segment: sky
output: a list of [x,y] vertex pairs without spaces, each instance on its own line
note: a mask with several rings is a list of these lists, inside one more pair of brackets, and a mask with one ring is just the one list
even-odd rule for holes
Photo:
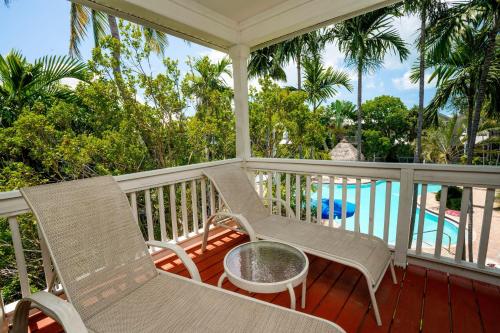
[[[5,55],[12,49],[20,51],[30,61],[46,55],[63,55],[68,54],[69,37],[69,21],[70,3],[66,0],[13,0],[8,8],[0,4],[0,54]],[[364,76],[363,99],[365,101],[380,95],[390,95],[399,97],[409,108],[418,103],[418,85],[410,82],[409,77],[410,69],[417,59],[415,40],[418,36],[419,21],[417,17],[401,17],[393,20],[394,28],[398,30],[411,51],[409,58],[402,64],[396,55],[387,55],[381,68],[374,72]],[[179,66],[182,73],[187,72],[188,68],[185,62],[188,56],[195,57],[208,56],[214,61],[223,58],[225,54],[194,43],[187,43],[183,40],[169,35],[169,46],[166,51],[166,56],[179,61]],[[356,97],[357,78],[354,70],[346,66],[343,55],[334,44],[328,44],[323,53],[323,58],[326,65],[338,70],[344,70],[349,73],[354,90],[350,92],[342,88],[332,100],[339,99],[351,101],[355,103]],[[94,40],[90,34],[87,39],[80,45],[83,60],[90,58]],[[287,82],[281,85],[296,86],[297,81],[296,76],[295,64],[291,63],[286,66]],[[425,100],[427,104],[436,92],[433,84],[426,84]],[[155,57],[152,61],[153,72],[161,71],[162,67],[160,58]],[[249,84],[258,87],[257,80],[252,80]],[[227,81],[231,86],[232,80],[228,77]],[[74,82],[66,82],[70,85]]]

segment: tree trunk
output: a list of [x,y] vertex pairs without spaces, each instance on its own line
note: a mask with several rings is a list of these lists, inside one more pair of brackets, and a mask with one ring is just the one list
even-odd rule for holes
[[358,85],[357,90],[358,88],[357,95],[357,130],[356,134],[357,148],[357,160],[360,161],[361,159],[361,155],[362,145],[361,141],[362,121],[362,105],[361,107],[362,101],[362,66],[360,63],[358,66]]
[[498,17],[498,13],[494,13],[494,26],[488,34],[488,44],[486,50],[485,56],[481,71],[480,79],[478,85],[478,90],[477,92],[471,129],[469,146],[467,154],[467,164],[471,165],[474,155],[475,141],[479,125],[481,109],[485,98],[486,87],[490,66],[495,55],[495,50],[496,36],[500,31],[500,22]]
[[425,42],[426,10],[425,6],[422,6],[421,14],[420,41],[420,50],[419,73],[420,77],[419,82],[419,105],[417,125],[417,139],[415,152],[414,157],[414,163],[420,163],[420,159],[422,152],[422,145],[421,141],[422,137],[423,117],[424,107],[424,100],[425,78]]
[[300,51],[297,57],[297,62],[296,66],[297,72],[297,88],[298,90],[302,90],[301,69],[301,54]]
[[[118,47],[113,47],[113,51],[112,53],[114,60],[113,68],[113,72],[116,78],[117,75],[121,77],[120,56],[120,48]],[[110,27],[111,35],[114,39],[120,42],[120,38],[119,31],[116,19],[116,17],[109,15],[108,16],[108,22]]]

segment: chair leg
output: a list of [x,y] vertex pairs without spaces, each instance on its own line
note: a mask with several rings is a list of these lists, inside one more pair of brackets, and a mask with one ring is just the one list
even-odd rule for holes
[[208,219],[204,227],[203,239],[202,244],[201,252],[203,253],[205,252],[208,240],[208,235],[209,227],[212,222],[213,218],[213,216],[209,218]]
[[372,306],[377,324],[378,326],[382,326],[382,323],[379,311],[375,294],[375,291],[369,280],[367,278],[368,287],[371,299]]
[[393,283],[396,285],[398,282],[396,276],[394,267],[394,263],[392,259],[391,259],[390,263],[390,267]]

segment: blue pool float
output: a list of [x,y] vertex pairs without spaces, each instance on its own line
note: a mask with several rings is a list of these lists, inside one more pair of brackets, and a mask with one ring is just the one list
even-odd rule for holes
[[[342,214],[342,200],[336,198],[333,203],[334,204],[333,211],[334,220],[335,219],[341,218]],[[322,198],[322,219],[329,219],[329,198]],[[350,202],[346,202],[346,217],[348,218],[354,215],[355,211],[355,204]],[[312,198],[311,199],[311,207],[317,207],[317,200]]]

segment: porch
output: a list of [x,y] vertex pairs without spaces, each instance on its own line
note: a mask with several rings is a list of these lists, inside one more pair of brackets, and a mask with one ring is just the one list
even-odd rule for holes
[[[500,305],[500,291],[497,286],[415,265],[410,265],[405,269],[397,268],[396,272],[399,284],[393,285],[389,271],[384,278],[377,294],[383,325],[378,327],[370,308],[370,301],[366,285],[359,272],[351,268],[310,255],[310,271],[306,281],[308,290],[305,309],[298,307],[299,311],[336,322],[348,332],[492,332],[496,332],[500,324],[496,310]],[[199,238],[192,240],[196,242],[185,248],[198,267],[203,282],[216,286],[223,269],[222,259],[230,249],[249,240],[246,235],[226,230],[219,230],[210,237],[207,253],[201,253],[201,244]],[[222,288],[284,307],[289,307],[289,295],[285,292],[277,294],[251,294],[238,288],[226,281]],[[164,253],[156,261],[157,267],[166,271],[188,277],[188,271],[176,256]],[[30,327],[33,332],[59,332],[60,328],[55,322],[41,314],[32,316]]]
[[[393,286],[387,273],[377,292],[383,325],[378,329],[369,304],[370,300],[365,283],[356,270],[311,255],[306,312],[336,322],[349,332],[368,331],[440,331],[489,332],[498,326],[497,309],[500,305],[500,270],[495,264],[499,254],[494,246],[498,241],[497,225],[493,223],[498,213],[493,207],[495,191],[500,185],[497,169],[484,167],[341,162],[325,161],[264,159],[252,158],[247,161],[236,159],[131,174],[114,177],[127,195],[135,218],[146,240],[161,240],[179,244],[189,251],[200,271],[203,282],[215,285],[222,272],[222,260],[229,249],[247,240],[247,236],[217,227],[210,230],[211,241],[208,253],[201,254],[200,241],[208,216],[226,208],[214,185],[201,174],[204,169],[226,164],[244,168],[255,183],[255,190],[264,198],[282,199],[272,209],[274,214],[284,214],[284,205],[289,204],[299,218],[310,223],[321,223],[332,228],[344,228],[363,234],[375,235],[386,241],[394,254],[399,284]],[[23,296],[31,294],[33,272],[29,271],[21,238],[22,229],[18,222],[30,210],[18,191],[0,193],[0,216],[8,218],[13,240],[18,275]],[[468,247],[466,209],[462,210],[457,222],[449,220],[445,207],[448,186],[464,187],[462,202],[466,202],[473,188],[485,190],[482,218],[474,220],[482,232],[473,234],[473,261],[465,260]],[[151,250],[158,267],[177,274],[187,275],[187,271],[169,252]],[[344,213],[338,218],[330,208],[327,218],[321,215],[321,205],[341,200],[343,209],[349,200],[355,203],[354,215],[349,217]],[[54,277],[51,260],[45,244],[40,240],[40,256],[47,286]],[[442,192],[437,216],[426,210],[427,197],[431,198],[437,186]],[[251,295],[250,296],[287,307],[289,300],[286,294]],[[32,325],[47,333],[54,327],[49,320],[37,315],[32,320]],[[415,184],[419,186],[418,199],[415,207],[413,197]],[[447,231],[451,227],[456,228],[456,235],[448,240]],[[249,295],[226,282],[224,288]],[[16,302],[5,305],[5,312],[10,313]],[[414,233],[410,238],[412,217],[415,222]],[[61,288],[56,284],[55,292],[61,294]]]

